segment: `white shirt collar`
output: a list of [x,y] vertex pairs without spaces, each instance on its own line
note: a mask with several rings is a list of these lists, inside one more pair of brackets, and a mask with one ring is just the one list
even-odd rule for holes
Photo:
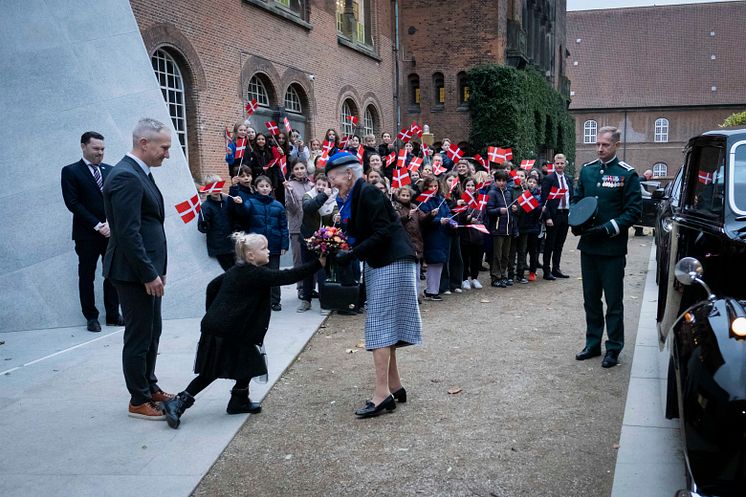
[[150,167],[146,164],[140,159],[134,155],[130,153],[128,153],[125,155],[133,159],[141,168],[145,173],[146,175],[150,174]]

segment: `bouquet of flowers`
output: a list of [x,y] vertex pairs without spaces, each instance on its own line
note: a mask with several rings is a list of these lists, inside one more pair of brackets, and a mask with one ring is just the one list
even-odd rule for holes
[[349,250],[350,246],[345,235],[340,228],[332,226],[333,227],[322,227],[313,234],[310,238],[306,239],[307,247],[311,251],[321,255],[332,255],[339,250]]

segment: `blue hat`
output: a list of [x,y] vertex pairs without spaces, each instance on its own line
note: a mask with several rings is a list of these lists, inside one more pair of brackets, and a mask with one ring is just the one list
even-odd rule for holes
[[330,157],[324,169],[326,173],[336,168],[348,165],[352,165],[355,164],[360,165],[360,163],[356,156],[348,152],[344,151],[339,151]]

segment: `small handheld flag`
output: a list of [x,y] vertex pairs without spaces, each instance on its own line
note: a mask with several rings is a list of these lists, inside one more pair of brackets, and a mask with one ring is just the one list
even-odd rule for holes
[[518,198],[518,202],[525,212],[529,213],[539,206],[539,203],[533,194],[529,190],[525,190]]
[[175,207],[181,218],[184,223],[188,223],[195,218],[201,209],[201,204],[199,199],[199,195],[195,195],[191,198],[183,202],[176,204]]
[[200,191],[207,194],[217,193],[221,192],[225,184],[225,181],[218,181],[216,182],[208,183],[201,188]]
[[285,117],[284,116],[283,121],[284,128],[289,135],[292,131],[292,127],[287,117]]
[[394,172],[392,179],[392,188],[400,188],[406,185],[411,184],[411,179],[408,172],[406,168],[397,168]]
[[252,115],[258,108],[258,104],[257,99],[252,99],[252,100],[246,103],[245,106],[245,112],[247,117]]
[[265,124],[266,128],[267,126],[268,131],[272,136],[276,136],[279,135],[279,129],[277,125],[274,121],[269,121],[265,122]]

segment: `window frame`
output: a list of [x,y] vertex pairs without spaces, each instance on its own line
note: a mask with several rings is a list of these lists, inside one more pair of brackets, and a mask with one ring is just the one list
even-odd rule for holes
[[[373,3],[369,0],[336,0],[335,5],[335,16],[337,32],[338,35],[348,40],[353,44],[352,48],[363,47],[368,51],[374,51],[376,48],[375,40],[373,34],[372,17]],[[347,6],[348,1],[352,8],[351,19],[348,19]]]
[[[271,96],[269,91],[263,79],[260,75],[260,73],[255,73],[249,80],[246,87],[246,100],[250,101],[256,98],[258,106],[267,109],[271,108]],[[264,95],[266,96],[266,104],[260,98],[262,93],[256,92],[252,92],[252,82],[256,80],[258,83],[257,88],[261,87],[264,91]]]
[[433,73],[432,79],[433,85],[433,107],[438,108],[444,108],[447,100],[446,96],[446,92],[445,79],[444,73],[438,71]]
[[[189,138],[188,133],[187,110],[187,93],[185,80],[182,69],[179,67],[179,63],[166,47],[160,47],[155,50],[151,56],[151,65],[168,110],[171,121],[180,143],[184,155],[188,162],[189,157],[188,150]],[[172,95],[175,97],[180,96],[181,102],[171,100]],[[167,72],[169,64],[176,70],[171,73]],[[177,110],[176,115],[172,114],[172,107]],[[170,85],[171,80],[179,85]],[[163,71],[161,69],[160,61],[163,61]],[[164,76],[163,83],[160,77],[161,73]],[[181,115],[177,112],[181,109]]]
[[583,144],[595,144],[597,140],[598,128],[598,121],[591,119],[589,119],[583,122]]
[[[303,115],[303,100],[300,94],[296,88],[295,89],[295,84],[290,84],[287,89],[283,101],[283,105],[286,111],[294,114]],[[292,93],[295,96],[288,101],[288,95]],[[297,110],[293,105],[297,100]],[[289,102],[292,105],[288,105]]]
[[[687,154],[687,187],[685,197],[681,199],[683,200],[682,209],[692,216],[710,221],[715,220],[722,220],[725,210],[725,203],[724,199],[727,179],[725,177],[727,173],[725,166],[726,155],[724,144],[709,140],[695,143]],[[703,190],[708,185],[699,186],[703,184],[697,180],[702,169],[700,162],[703,149],[714,149],[719,151],[717,162],[717,167],[712,171],[713,175],[712,188],[713,192],[711,196],[714,199],[716,195],[715,189],[717,185],[721,186],[721,194],[723,201],[718,212],[711,209],[705,210],[696,206],[694,200]]]
[[[658,178],[667,177],[668,173],[668,167],[667,163],[660,161],[655,163],[652,167],[653,174],[653,178]],[[656,169],[659,166],[663,166],[663,174],[657,174]]]
[[663,117],[660,117],[655,120],[654,127],[654,143],[668,143],[669,139],[669,135],[670,123],[668,119]]
[[368,134],[376,135],[377,126],[376,117],[377,113],[373,105],[368,105],[365,109],[363,115],[363,137]]
[[349,119],[350,116],[356,116],[357,108],[354,102],[351,98],[345,98],[342,103],[340,110],[340,131],[342,134],[342,136],[351,136],[353,133],[353,127],[352,123]]

